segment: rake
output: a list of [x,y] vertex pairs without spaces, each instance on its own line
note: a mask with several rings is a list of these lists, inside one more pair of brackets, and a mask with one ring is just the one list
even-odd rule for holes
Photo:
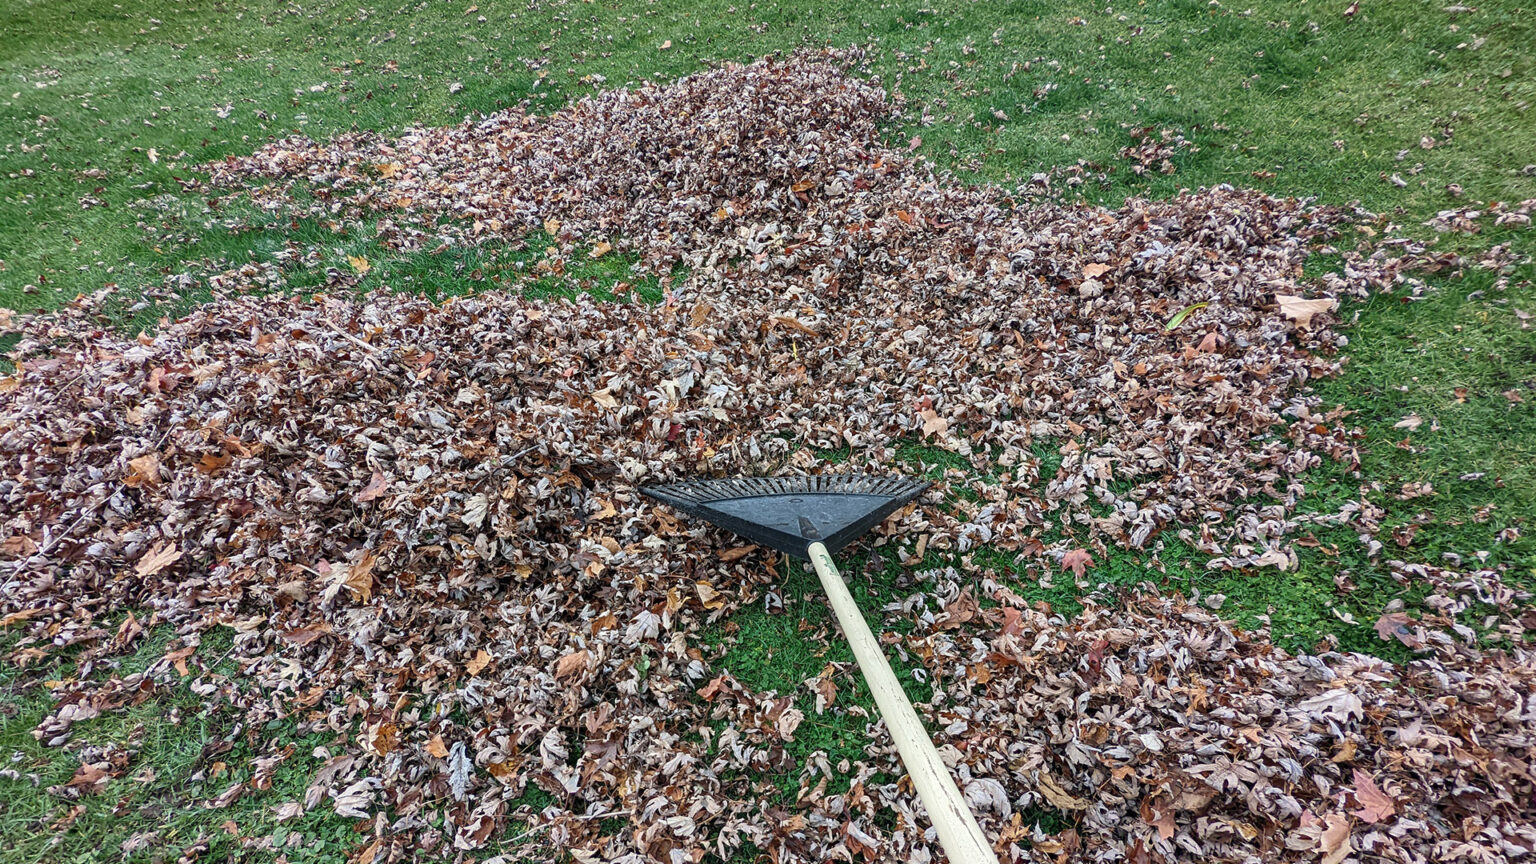
[[897,747],[903,763],[934,826],[948,859],[955,864],[996,864],[997,859],[848,590],[831,556],[922,493],[930,484],[905,478],[850,475],[828,475],[790,478],[744,478],[685,482],[641,488],[644,494],[679,511],[700,518],[761,545],[810,561]]

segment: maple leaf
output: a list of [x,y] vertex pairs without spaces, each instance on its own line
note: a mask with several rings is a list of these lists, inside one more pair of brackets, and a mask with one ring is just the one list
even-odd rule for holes
[[1416,632],[1414,628],[1419,622],[1406,613],[1398,611],[1386,613],[1380,616],[1374,626],[1375,631],[1382,640],[1389,641],[1395,638],[1410,648],[1422,647],[1423,641]]
[[1319,848],[1323,853],[1322,864],[1341,864],[1352,850],[1350,839],[1350,824],[1347,817],[1338,813],[1330,813],[1325,818],[1325,827],[1320,835]]
[[1094,566],[1094,560],[1089,552],[1083,549],[1071,549],[1062,557],[1061,564],[1064,570],[1071,570],[1075,577],[1079,579],[1083,578],[1087,568]]
[[478,529],[487,518],[489,506],[489,497],[484,493],[477,493],[466,500],[464,510],[460,517],[461,521],[471,529]]
[[466,663],[465,667],[471,676],[478,676],[491,662],[492,658],[490,654],[483,649],[479,649],[474,656]]
[[949,424],[948,420],[942,418],[930,407],[919,412],[919,416],[923,421],[923,437],[926,439],[935,435],[942,437],[948,432]]
[[348,255],[347,260],[352,269],[360,275],[366,275],[371,269],[371,265],[367,258],[363,256],[356,256]]
[[1361,808],[1350,812],[1364,822],[1372,824],[1380,822],[1395,814],[1395,801],[1382,790],[1369,775],[1357,767],[1353,769],[1353,778],[1355,787],[1354,796]]
[[377,560],[372,551],[365,549],[352,554],[353,560],[346,566],[331,565],[328,575],[328,586],[323,595],[327,598],[334,597],[344,586],[359,602],[368,603],[371,597],[372,572]]

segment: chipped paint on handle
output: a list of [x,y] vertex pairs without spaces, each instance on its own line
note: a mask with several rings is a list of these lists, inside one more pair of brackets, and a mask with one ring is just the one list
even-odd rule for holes
[[870,630],[824,544],[812,542],[807,553],[820,578],[821,584],[895,743],[902,760],[938,834],[946,856],[954,864],[997,864],[997,858],[890,666],[878,642]]

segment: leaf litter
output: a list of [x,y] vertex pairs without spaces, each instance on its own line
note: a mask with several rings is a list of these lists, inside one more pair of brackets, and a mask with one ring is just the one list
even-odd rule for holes
[[[288,754],[261,731],[282,718],[338,741],[317,751],[308,792],[275,808],[284,820],[320,807],[360,821],[359,853],[373,861],[436,860],[489,846],[519,823],[541,840],[503,853],[537,860],[556,847],[583,861],[695,861],[753,846],[778,862],[941,858],[881,725],[853,764],[792,755],[800,694],[756,693],[720,667],[701,630],[774,595],[772,558],[643,503],[636,484],[691,476],[827,470],[815,449],[850,447],[852,469],[887,470],[902,442],[923,438],[969,462],[976,501],[933,492],[874,539],[914,566],[913,546],[954,553],[962,569],[924,570],[878,613],[934,691],[922,709],[988,834],[1010,860],[1504,860],[1531,855],[1536,683],[1524,595],[1496,571],[1392,563],[1401,580],[1431,587],[1423,612],[1376,625],[1419,652],[1406,666],[1334,651],[1296,657],[1178,597],[1090,595],[1075,619],[1026,601],[970,556],[983,544],[1082,580],[1107,547],[1154,548],[1165,531],[1193,540],[1220,567],[1290,566],[1303,473],[1326,459],[1355,463],[1355,434],[1303,387],[1340,370],[1346,338],[1331,328],[1337,298],[1400,289],[1432,255],[1353,252],[1319,297],[1300,278],[1309,247],[1347,234],[1362,215],[1225,187],[1101,211],[961,184],[880,141],[879,124],[899,109],[876,84],[848,74],[857,53],[776,58],[586,98],[549,117],[513,110],[452,128],[281,142],[211,166],[213,192],[295,216],[375,221],[386,249],[427,252],[546,229],[558,259],[623,251],[652,273],[683,273],[657,305],[486,293],[439,303],[395,293],[256,296],[282,279],[256,266],[225,274],[213,301],[149,337],[125,338],[102,323],[111,290],[22,322],[15,377],[3,391],[4,621],[21,632],[10,659],[23,666],[66,649],[104,668],[150,626],[173,625],[179,641],[144,672],[62,683],[37,738],[72,748],[70,727],[178,682],[235,713],[271,765]],[[837,701],[838,669],[806,681],[817,714],[863,710]],[[214,626],[234,629],[233,677],[196,649]],[[1360,501],[1331,518],[1374,538],[1379,514]],[[74,798],[122,766],[87,752]],[[1457,622],[1471,608],[1487,613],[1496,648]],[[1044,476],[1034,446],[1057,447],[1061,466]],[[800,788],[784,805],[771,776],[789,772]],[[1054,810],[1068,827],[1048,831],[1029,814]],[[532,788],[552,802],[535,813],[517,802]],[[356,255],[341,286],[372,268]],[[1053,523],[1076,539],[1048,543]]]

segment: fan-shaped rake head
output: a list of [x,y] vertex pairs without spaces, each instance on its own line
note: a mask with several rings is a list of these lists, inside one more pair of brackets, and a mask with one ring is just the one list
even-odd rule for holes
[[875,477],[863,475],[816,475],[800,477],[764,478],[737,478],[691,481],[640,488],[641,493],[688,515],[696,516],[754,542],[807,560],[809,544],[819,541],[833,554],[921,494],[931,484],[902,477]]

